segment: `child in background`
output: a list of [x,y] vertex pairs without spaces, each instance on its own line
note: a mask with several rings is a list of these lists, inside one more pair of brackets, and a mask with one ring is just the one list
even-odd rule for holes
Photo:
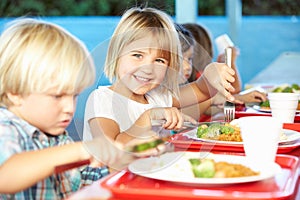
[[[181,25],[183,26],[183,27],[191,32],[195,40],[195,55],[193,59],[193,62],[194,68],[192,76],[190,77],[190,81],[192,81],[196,80],[199,75],[203,72],[207,64],[212,62],[213,54],[213,47],[211,37],[209,32],[202,26],[198,24],[194,23],[186,23]],[[232,47],[233,52],[232,57],[232,61],[231,65],[232,67],[235,71],[236,72],[234,76],[235,80],[232,84],[235,89],[234,94],[236,94],[240,92],[242,88],[241,78],[240,77],[238,69],[236,65],[236,60],[239,53],[238,49],[234,47]],[[220,54],[219,56],[218,54],[217,62],[225,62],[224,58],[224,54]]]
[[90,94],[86,105],[84,125],[84,138],[87,140],[97,136],[100,131],[108,136],[111,140],[123,143],[136,139],[140,139],[149,137],[148,133],[152,128],[154,120],[161,120],[163,129],[172,130],[176,130],[182,127],[184,121],[196,122],[194,119],[180,112],[179,108],[205,101],[219,91],[229,99],[234,100],[230,93],[234,90],[230,83],[234,81],[234,70],[222,63],[212,63],[207,66],[200,78],[193,82],[179,87],[179,73],[182,63],[182,56],[181,47],[177,33],[172,20],[167,14],[159,10],[151,8],[131,8],[122,17],[112,36],[107,54],[104,70],[107,77],[114,83],[110,86],[100,86]]
[[95,74],[93,63],[85,46],[72,35],[57,25],[33,19],[22,18],[15,21],[3,32],[0,38],[0,159],[0,199],[64,199],[77,190],[85,183],[100,178],[96,171],[91,171],[84,174],[86,180],[82,180],[80,169],[74,169],[55,174],[55,167],[64,164],[90,159],[94,166],[100,165],[99,161],[107,163],[115,163],[119,158],[124,156],[122,151],[115,151],[117,145],[111,145],[102,138],[97,138],[88,142],[73,142],[65,130],[72,120],[76,105],[76,98],[81,91],[93,83]]
[[[205,28],[198,24],[194,23],[187,23],[182,25],[185,29],[191,32],[195,40],[194,47],[194,53],[192,61],[193,65],[192,73],[188,81],[193,81],[197,79],[204,70],[206,65],[212,61],[213,55],[213,47],[211,38],[209,32]],[[221,95],[216,94],[213,98],[201,103],[198,109],[194,106],[190,108],[186,108],[186,110],[194,111],[192,116],[202,121],[217,120],[223,118],[223,108],[222,108],[225,98]],[[235,71],[235,80],[231,85],[236,89],[233,93],[237,104],[255,102],[261,102],[266,100],[266,94],[262,92],[258,91],[252,91],[248,93],[240,94],[242,88],[242,84],[240,76],[236,64],[236,60],[239,53],[238,49],[234,47],[231,47],[233,51],[232,58],[232,62],[231,66]],[[224,62],[224,54],[219,54],[217,60],[219,62]],[[207,115],[199,116],[204,113]],[[213,116],[212,120],[210,118]]]
[[[193,71],[193,64],[196,42],[194,38],[192,33],[181,25],[182,24],[175,23],[175,27],[177,32],[178,32],[179,37],[182,51],[183,60],[181,77],[182,81],[181,80],[180,84],[187,84],[189,81]],[[211,105],[205,102],[211,102],[211,100],[206,100],[206,101],[190,106],[181,109],[183,113],[187,113],[195,119],[199,119],[199,118],[210,106]]]
[[195,43],[194,38],[191,32],[186,29],[181,25],[177,23],[175,23],[175,27],[177,32],[178,32],[180,42],[182,53],[182,65],[180,77],[181,78],[179,82],[181,84],[185,84],[189,82],[190,81],[188,81],[192,74],[193,67],[192,63],[194,55],[194,49]]

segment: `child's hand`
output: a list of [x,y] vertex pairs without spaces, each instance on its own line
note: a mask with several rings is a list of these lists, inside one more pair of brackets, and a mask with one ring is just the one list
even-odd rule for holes
[[235,95],[236,100],[242,101],[244,103],[259,102],[263,102],[267,100],[267,98],[266,93],[264,93],[257,91],[251,91],[251,92],[241,95]]
[[153,120],[165,120],[165,123],[161,126],[165,129],[172,130],[178,130],[183,127],[183,122],[190,122],[195,124],[197,123],[196,120],[189,116],[184,114],[176,108],[174,107],[170,107],[168,108],[156,108],[150,109],[150,119]]
[[230,93],[235,91],[234,87],[230,84],[235,81],[234,76],[235,72],[234,70],[223,63],[210,63],[205,69],[203,75],[212,87],[213,87],[217,90],[230,101],[234,101],[234,96]]
[[114,141],[109,140],[105,135],[98,137],[90,141],[84,141],[83,143],[86,151],[90,154],[91,160],[91,166],[95,167],[97,166],[99,167],[105,165],[111,168],[111,169],[120,170],[127,166],[130,162],[132,162],[135,158],[132,154],[125,151],[124,151],[123,147],[124,146],[119,143]]
[[161,154],[166,152],[173,151],[173,145],[165,143],[167,142],[165,141],[169,139],[167,138],[160,138],[156,136],[150,136],[152,137],[145,138],[139,137],[141,138],[135,138],[133,139],[124,146],[125,150],[132,152],[135,157],[139,157],[156,156],[161,155]]

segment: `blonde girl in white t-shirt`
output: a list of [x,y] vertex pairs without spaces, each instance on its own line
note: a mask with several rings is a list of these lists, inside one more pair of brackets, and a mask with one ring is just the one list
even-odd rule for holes
[[177,130],[182,128],[184,121],[196,123],[194,119],[184,114],[180,110],[181,108],[207,100],[218,91],[222,93],[228,100],[235,100],[231,93],[235,89],[230,85],[234,80],[234,71],[222,63],[212,63],[207,66],[202,76],[194,82],[179,87],[179,73],[182,62],[182,56],[179,38],[171,18],[165,12],[152,8],[132,8],[125,12],[115,30],[112,36],[108,49],[104,70],[107,77],[113,82],[111,86],[102,86],[92,92],[89,97],[86,106],[84,132],[84,138],[89,139],[103,133],[112,141],[116,141],[125,144],[129,142],[139,141],[153,137],[157,137],[157,133],[152,131],[152,125],[154,121],[161,120],[163,129],[170,130]]

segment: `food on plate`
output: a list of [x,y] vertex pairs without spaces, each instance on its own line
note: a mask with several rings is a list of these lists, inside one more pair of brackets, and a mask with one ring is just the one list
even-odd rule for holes
[[[281,130],[279,140],[280,141],[284,142],[284,141],[288,139],[288,136],[283,132],[285,131]],[[239,119],[235,119],[231,121],[230,124],[230,125],[234,126],[238,129],[240,129],[239,124]]]
[[209,124],[201,124],[197,129],[197,137],[199,138],[216,140],[225,141],[230,141],[241,142],[242,140],[242,138],[240,132],[240,128],[237,126],[233,125],[229,123],[213,123]]
[[[242,138],[239,125],[239,119],[235,119],[229,123],[214,122],[212,123],[204,123],[198,126],[196,134],[197,138],[207,139],[212,140],[224,141],[237,142],[243,142]],[[280,141],[283,141],[288,139],[287,135],[282,130],[280,134]]]
[[155,148],[159,145],[165,143],[169,138],[167,137],[165,138],[159,138],[152,141],[139,144],[134,145],[127,148],[127,150],[131,152],[138,153],[154,148]]
[[206,159],[193,158],[189,159],[193,173],[196,178],[230,178],[237,177],[254,176],[259,175],[259,172],[254,171],[248,167],[241,164],[236,164],[230,163],[223,161],[217,162],[212,159]]
[[290,85],[285,85],[279,86],[273,89],[271,92],[276,92],[291,93],[299,93],[300,91],[300,86],[297,84],[292,84]]
[[260,108],[266,110],[270,109],[270,104],[269,100],[267,100],[265,101],[260,103]]
[[[284,85],[278,86],[271,90],[270,92],[279,93],[300,93],[300,85],[296,84],[290,84],[292,85],[285,84]],[[260,104],[260,108],[266,110],[270,110],[270,105],[269,100],[264,101],[266,102],[261,102]],[[300,99],[299,101],[297,110],[300,110]]]

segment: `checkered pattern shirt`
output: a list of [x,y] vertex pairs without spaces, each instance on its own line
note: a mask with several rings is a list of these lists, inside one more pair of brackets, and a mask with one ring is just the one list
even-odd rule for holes
[[[45,134],[29,124],[25,121],[19,118],[5,108],[0,108],[0,166],[8,159],[15,154],[27,151],[31,151],[67,144],[73,142],[66,132],[58,136],[50,136]],[[56,199],[63,199],[79,189],[82,184],[86,185],[108,174],[108,168],[96,168],[86,167],[81,170],[77,169],[69,170],[59,174],[54,174],[47,178],[26,189],[15,194],[0,194],[0,199],[16,199],[20,200],[43,199],[55,200]],[[18,170],[22,170],[21,165]]]

